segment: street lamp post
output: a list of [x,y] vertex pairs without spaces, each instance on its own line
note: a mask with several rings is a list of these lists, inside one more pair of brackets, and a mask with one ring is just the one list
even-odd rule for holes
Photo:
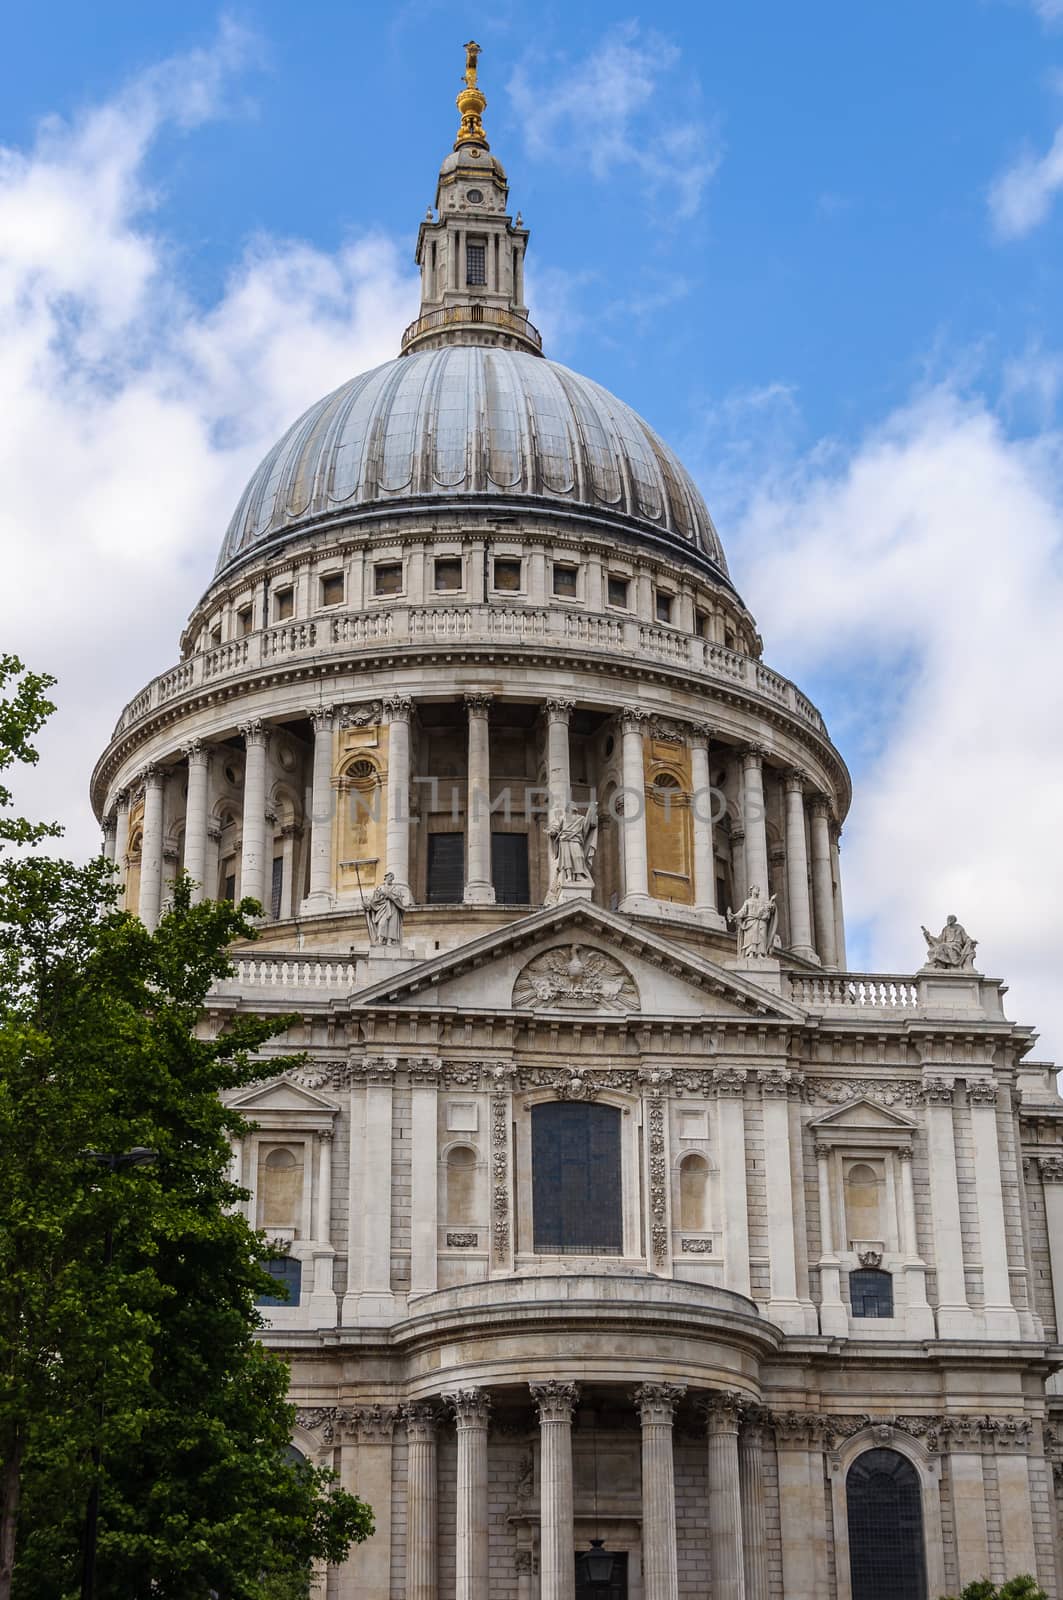
[[[100,1496],[101,1438],[104,1413],[101,1371],[99,1375],[101,1388],[97,1409],[97,1429],[91,1452],[92,1476],[85,1514],[81,1584],[81,1600],[94,1600],[95,1588]],[[158,1158],[157,1152],[146,1147],[137,1146],[126,1152],[113,1153],[90,1150],[82,1151],[82,1158],[113,1173],[135,1167],[154,1164]],[[108,1217],[104,1238],[103,1263],[106,1272],[113,1263],[113,1225]]]

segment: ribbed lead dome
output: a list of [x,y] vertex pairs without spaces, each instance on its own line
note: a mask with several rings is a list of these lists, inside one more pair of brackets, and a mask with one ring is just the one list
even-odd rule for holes
[[318,520],[425,504],[495,504],[517,500],[546,509],[555,506],[675,551],[684,547],[726,575],[725,557],[704,500],[678,459],[634,411],[598,385],[560,365],[523,352],[480,346],[453,346],[407,355],[355,378],[312,406],[289,430],[254,472],[231,521],[218,562],[219,574]]

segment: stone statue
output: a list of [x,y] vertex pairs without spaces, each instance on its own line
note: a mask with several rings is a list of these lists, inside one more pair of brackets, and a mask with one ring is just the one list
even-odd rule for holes
[[395,882],[393,873],[389,871],[370,897],[366,911],[371,943],[380,946],[401,946],[403,923],[407,903],[403,891]]
[[556,808],[549,817],[546,830],[551,852],[551,895],[568,886],[590,886],[592,882],[591,869],[597,848],[598,820],[597,804],[592,799],[586,811],[581,813],[572,808]]
[[739,953],[743,958],[764,959],[770,956],[775,944],[778,918],[777,899],[774,894],[765,900],[758,884],[754,884],[742,906],[735,912],[728,908],[727,921],[737,927]]
[[970,938],[954,914],[949,914],[941,934],[935,939],[924,925],[922,931],[929,950],[925,966],[936,969],[973,971],[977,942]]

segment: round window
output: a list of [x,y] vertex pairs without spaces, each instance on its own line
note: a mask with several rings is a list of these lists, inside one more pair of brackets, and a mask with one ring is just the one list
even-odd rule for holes
[[478,189],[470,189],[467,193],[466,197],[469,203],[476,204],[482,203],[483,199],[483,193]]

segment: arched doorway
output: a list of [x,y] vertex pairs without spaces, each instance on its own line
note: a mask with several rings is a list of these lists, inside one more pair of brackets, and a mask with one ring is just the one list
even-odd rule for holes
[[877,1447],[860,1454],[850,1467],[846,1481],[846,1492],[852,1600],[927,1600],[921,1485],[915,1466],[900,1452]]

